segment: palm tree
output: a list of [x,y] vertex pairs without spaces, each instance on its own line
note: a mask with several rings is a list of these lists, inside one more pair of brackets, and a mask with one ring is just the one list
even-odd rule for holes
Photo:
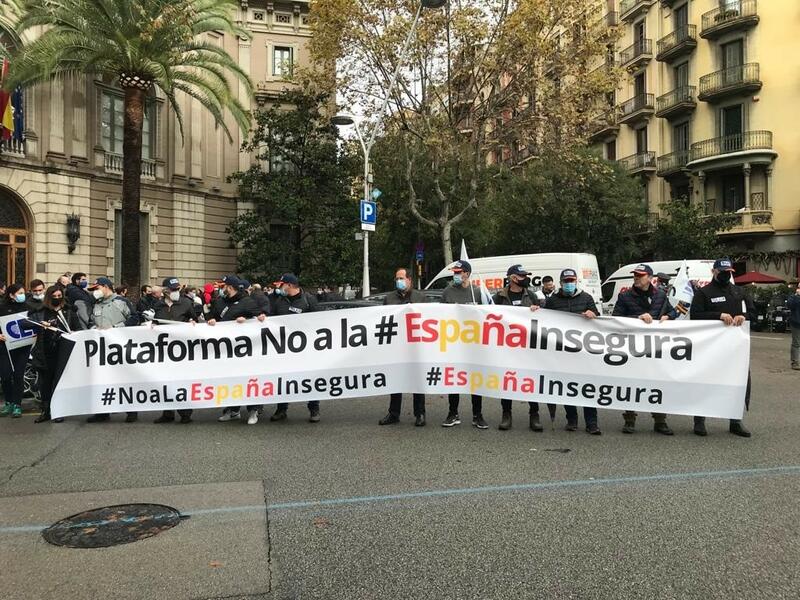
[[13,90],[17,85],[28,86],[66,75],[86,74],[115,79],[124,92],[122,207],[122,279],[135,291],[140,285],[139,225],[142,136],[146,97],[153,88],[159,88],[168,100],[183,136],[183,117],[176,95],[183,93],[195,99],[210,112],[232,142],[231,133],[224,120],[224,111],[229,111],[243,132],[250,130],[250,116],[233,93],[229,79],[238,79],[252,98],[252,85],[247,75],[224,49],[204,39],[206,33],[217,32],[248,39],[249,34],[233,22],[234,0],[15,0],[21,8],[15,29],[17,36],[41,25],[45,32],[12,51],[10,74],[3,86]]
[[0,59],[7,57],[9,55],[11,48],[18,47],[21,43],[16,26],[21,11],[20,4],[20,0],[0,0],[0,4],[2,4],[2,11],[0,11]]

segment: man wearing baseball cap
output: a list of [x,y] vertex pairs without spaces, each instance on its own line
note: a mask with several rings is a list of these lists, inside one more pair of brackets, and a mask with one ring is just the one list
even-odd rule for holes
[[[742,326],[746,320],[751,320],[755,311],[751,301],[742,291],[733,284],[732,277],[734,270],[732,261],[728,258],[722,258],[715,261],[712,271],[713,278],[711,282],[695,291],[690,310],[690,320],[720,320],[727,326]],[[751,437],[751,432],[745,428],[741,420],[731,419],[729,425],[729,430],[732,434],[743,437]],[[701,436],[707,436],[704,416],[694,416],[694,434]],[[750,372],[748,376],[745,403],[749,411],[751,384]]]
[[[648,264],[639,264],[632,272],[634,279],[634,286],[620,294],[611,316],[633,318],[649,325],[660,320],[664,306],[667,300],[665,292],[652,284],[653,270]],[[664,435],[673,435],[673,431],[669,427],[666,421],[666,415],[661,413],[652,413],[654,424],[654,431]],[[634,434],[637,414],[635,411],[625,411],[623,414],[624,424],[622,432],[628,434]]]
[[[162,298],[153,304],[154,320],[175,321],[186,323],[193,322],[195,315],[193,302],[188,298],[181,295],[181,285],[177,277],[166,277],[161,284],[164,291]],[[161,416],[153,422],[157,424],[175,422],[174,410],[164,410]],[[191,422],[192,409],[179,409],[180,423],[187,424]]]
[[[318,311],[318,302],[315,296],[301,289],[299,278],[293,273],[285,273],[273,284],[275,288],[273,293],[271,302],[272,314],[277,316],[286,315],[297,315]],[[320,421],[320,401],[310,401],[306,404],[309,411],[309,422],[315,423]],[[287,419],[288,403],[278,403],[274,414],[270,417],[270,421],[281,421]]]
[[[591,295],[578,289],[577,280],[577,273],[573,268],[563,269],[560,275],[560,287],[559,291],[546,300],[546,309],[579,314],[588,319],[595,319],[599,313],[594,300]],[[593,435],[602,435],[598,425],[598,415],[596,407],[584,407],[583,411],[586,428],[586,432]],[[578,426],[578,415],[576,406],[564,406],[567,417],[567,424],[565,430],[570,431],[576,431]]]
[[[484,299],[480,289],[476,290],[470,280],[472,268],[469,262],[465,260],[460,260],[455,262],[451,269],[453,273],[453,283],[444,290],[442,297],[442,304],[484,304]],[[458,411],[460,398],[459,394],[448,394],[449,410],[446,418],[442,425],[444,427],[452,427],[461,423]],[[477,429],[485,430],[489,427],[482,415],[482,396],[473,394],[471,398],[473,416],[472,423]]]
[[[532,311],[537,311],[543,303],[530,287],[530,273],[523,268],[521,264],[515,264],[508,268],[507,273],[508,284],[493,296],[493,302],[498,305],[525,307]],[[498,429],[503,430],[509,430],[512,426],[512,399],[501,399],[502,419]],[[536,431],[544,430],[540,422],[538,402],[528,402],[529,408],[529,425],[531,430]]]

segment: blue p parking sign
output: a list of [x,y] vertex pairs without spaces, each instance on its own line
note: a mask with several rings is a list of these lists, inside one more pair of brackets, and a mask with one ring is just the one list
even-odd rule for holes
[[362,230],[375,231],[375,228],[377,216],[377,207],[376,203],[363,200],[360,203],[360,220],[362,224]]

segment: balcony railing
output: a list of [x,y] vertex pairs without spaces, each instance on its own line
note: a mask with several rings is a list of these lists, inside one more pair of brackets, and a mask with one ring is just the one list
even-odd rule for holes
[[665,155],[659,156],[657,160],[657,175],[664,177],[679,172],[685,168],[689,161],[690,154],[689,150],[680,150]]
[[696,106],[695,96],[696,90],[696,86],[683,86],[658,97],[656,101],[656,114],[660,117],[665,117],[686,111],[691,110]]
[[727,68],[704,76],[700,78],[699,95],[700,100],[711,100],[732,93],[755,91],[761,88],[762,84],[760,77],[760,63],[748,63]]
[[614,107],[598,115],[592,119],[589,125],[590,137],[595,140],[598,140],[605,137],[610,137],[616,134],[619,130],[618,118],[619,116],[618,109]]
[[651,58],[652,56],[652,39],[640,39],[620,53],[620,61],[623,66],[631,64],[635,62]]
[[632,116],[641,111],[652,111],[654,108],[654,95],[652,94],[647,93],[637,95],[621,104],[619,109],[620,115],[620,119],[624,120]]
[[620,17],[624,20],[633,17],[653,4],[654,4],[655,0],[622,0],[620,3]]
[[771,150],[773,147],[771,131],[750,131],[714,138],[691,144],[690,160],[694,161],[738,152],[756,150]]
[[656,168],[655,152],[651,151],[645,151],[618,160],[619,164],[630,173],[634,173],[638,171],[647,170]]
[[697,41],[696,25],[688,24],[680,27],[664,37],[657,41],[657,60],[662,61],[673,58],[696,47]]
[[[106,152],[104,158],[104,165],[106,173],[110,173],[122,175],[123,171],[123,156],[120,154]],[[150,179],[155,179],[156,175],[156,160],[148,159],[143,158],[141,164],[141,176]]]
[[733,30],[757,24],[759,20],[757,8],[757,0],[724,0],[719,7],[701,15],[701,37],[708,38]]
[[0,157],[9,156],[20,158],[25,158],[25,140],[20,141],[13,139],[7,140],[0,140]]

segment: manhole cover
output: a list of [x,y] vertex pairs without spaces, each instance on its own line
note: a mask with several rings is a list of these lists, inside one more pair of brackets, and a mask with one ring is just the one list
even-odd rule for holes
[[74,515],[57,522],[42,532],[44,539],[51,544],[73,548],[100,548],[130,543],[154,536],[177,525],[181,519],[180,513],[172,507],[156,504],[124,504],[94,509]]

